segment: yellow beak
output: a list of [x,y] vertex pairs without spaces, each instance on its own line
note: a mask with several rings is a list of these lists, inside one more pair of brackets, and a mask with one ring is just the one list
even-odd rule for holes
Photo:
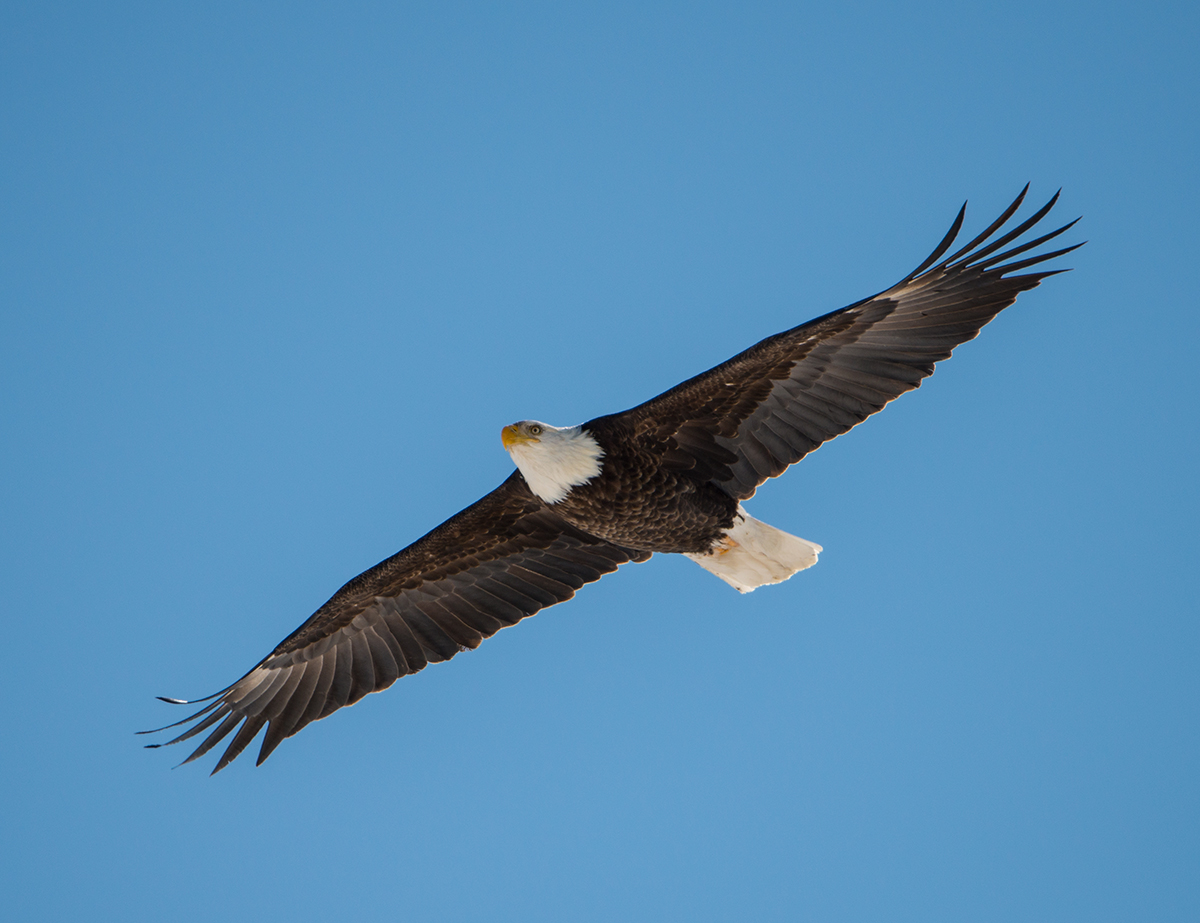
[[521,433],[515,425],[508,425],[503,428],[501,435],[503,446],[507,450],[515,445],[523,444],[540,441],[535,437],[531,437]]

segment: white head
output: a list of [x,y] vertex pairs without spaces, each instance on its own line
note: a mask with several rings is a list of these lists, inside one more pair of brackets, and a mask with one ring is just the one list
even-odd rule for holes
[[580,426],[559,428],[535,421],[522,421],[505,427],[502,431],[502,441],[533,492],[544,501],[551,504],[563,500],[572,488],[583,484],[600,474],[603,452],[596,440]]

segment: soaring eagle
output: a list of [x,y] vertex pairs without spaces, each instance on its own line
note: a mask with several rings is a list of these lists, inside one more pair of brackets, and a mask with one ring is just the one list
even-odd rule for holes
[[503,427],[501,440],[518,468],[499,487],[403,550],[351,580],[238,681],[204,700],[164,702],[209,705],[168,729],[195,721],[169,745],[211,730],[185,762],[197,759],[239,728],[212,772],[225,768],[266,727],[258,759],[260,765],[284,738],[404,676],[478,645],[497,631],[558,602],[626,562],[646,562],[655,551],[684,554],[741,592],[781,581],[816,563],[821,547],[752,518],[742,505],[766,481],[910,390],[1028,288],[1062,269],[1013,274],[1071,251],[1075,246],[1013,260],[1065,232],[1074,222],[997,254],[1047,216],[1059,195],[1013,229],[1000,233],[1023,201],[1029,186],[983,233],[946,258],[964,220],[965,204],[939,246],[917,269],[886,291],[776,335],[633,409],[564,428],[529,420]]

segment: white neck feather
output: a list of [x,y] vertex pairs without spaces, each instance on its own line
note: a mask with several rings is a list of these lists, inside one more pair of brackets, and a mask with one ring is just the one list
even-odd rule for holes
[[542,432],[537,441],[514,444],[507,449],[532,491],[545,502],[552,504],[563,500],[573,487],[580,486],[600,474],[603,452],[595,438],[578,426],[558,428],[541,423]]

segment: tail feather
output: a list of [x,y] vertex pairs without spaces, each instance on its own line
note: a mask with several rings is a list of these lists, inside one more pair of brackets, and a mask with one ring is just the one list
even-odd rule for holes
[[743,594],[760,586],[778,583],[815,564],[822,549],[820,545],[792,535],[753,518],[740,507],[733,526],[713,550],[705,554],[687,554],[687,556]]

